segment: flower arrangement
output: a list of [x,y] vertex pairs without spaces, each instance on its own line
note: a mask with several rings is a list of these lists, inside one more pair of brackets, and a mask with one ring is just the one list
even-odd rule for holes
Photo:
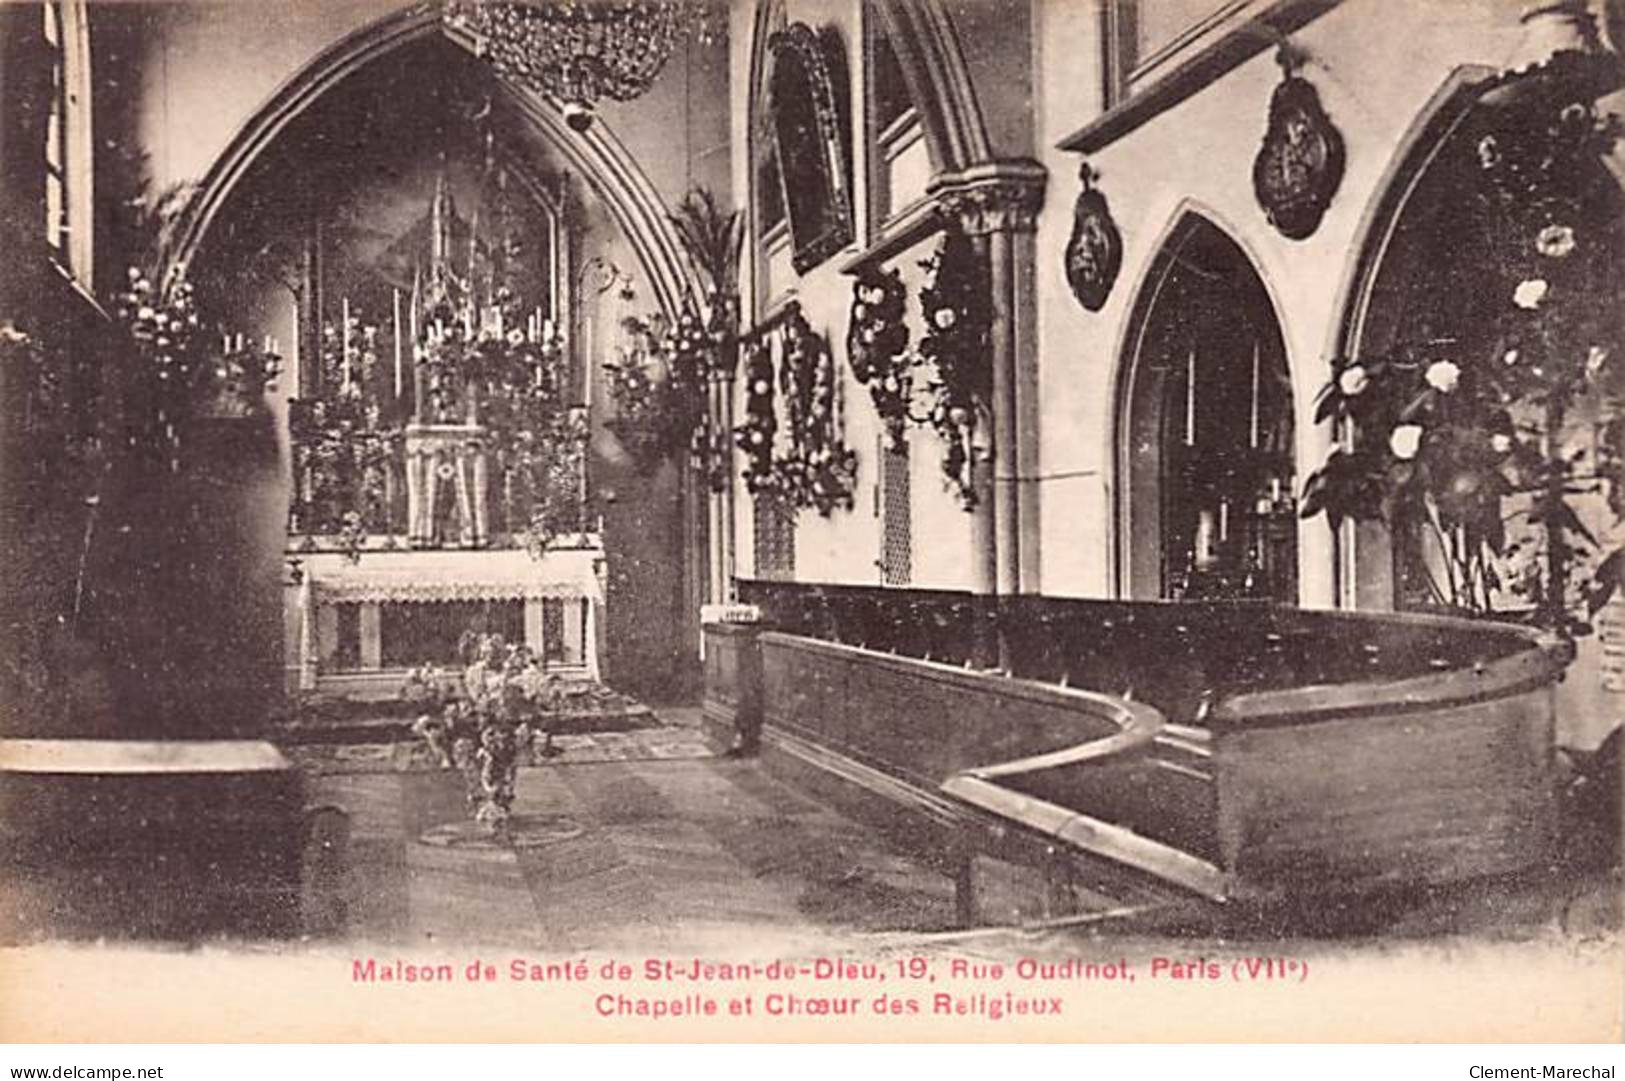
[[748,492],[753,495],[778,492],[781,480],[774,468],[774,443],[777,433],[777,421],[774,403],[775,374],[771,354],[765,342],[754,341],[747,346],[745,365],[745,420],[736,430],[736,444],[745,455],[746,462],[742,475]]
[[851,510],[856,479],[856,455],[842,442],[838,420],[837,371],[826,341],[812,331],[799,309],[791,314],[784,327],[784,358],[779,371],[780,388],[785,400],[790,442],[789,454],[775,463],[782,489],[799,507],[812,507],[826,518],[836,508]]
[[[510,818],[518,766],[532,762],[534,755],[555,756],[552,734],[540,720],[545,713],[558,710],[563,692],[562,680],[546,671],[545,665],[527,646],[506,642],[502,635],[471,628],[461,636],[458,648],[461,671],[445,671],[430,663],[411,670],[401,686],[400,697],[423,710],[412,726],[443,769],[459,768],[464,775],[467,801],[477,822],[498,833]],[[537,734],[544,736],[541,747],[536,746]]]
[[647,320],[628,318],[622,324],[628,342],[620,348],[618,361],[604,364],[610,378],[609,392],[617,411],[606,427],[647,472],[668,455],[686,449],[695,420],[694,398],[703,399],[703,382],[697,321],[692,312],[687,312],[677,322],[658,314]]
[[1435,602],[1472,611],[1490,611],[1506,600],[1533,606],[1537,619],[1563,634],[1583,633],[1625,573],[1625,551],[1598,526],[1611,515],[1616,532],[1625,507],[1621,449],[1625,444],[1624,297],[1618,271],[1625,249],[1625,201],[1601,162],[1618,137],[1618,120],[1600,118],[1560,53],[1548,66],[1491,80],[1487,101],[1502,95],[1502,104],[1486,110],[1473,145],[1476,205],[1490,257],[1481,269],[1489,313],[1444,340],[1407,345],[1391,356],[1354,358],[1340,365],[1318,400],[1316,419],[1336,423],[1345,438],[1306,483],[1302,515],[1325,513],[1335,529],[1343,519],[1380,519],[1433,555],[1418,560]]
[[[563,334],[549,322],[534,316],[524,330],[517,326],[517,306],[510,301],[506,319],[501,308],[492,308],[490,318],[476,330],[471,318],[460,325],[439,319],[429,326],[423,340],[414,349],[415,361],[421,373],[426,400],[418,405],[425,422],[457,424],[483,422],[495,399],[557,399],[562,392]],[[372,339],[364,327],[359,337],[363,366]]]
[[927,388],[933,399],[928,418],[945,444],[942,462],[943,473],[966,511],[978,505],[973,465],[991,458],[989,404],[991,393],[990,347],[991,314],[985,269],[968,236],[955,228],[945,233],[936,253],[922,264],[930,276],[919,297],[926,331],[918,344],[918,357],[929,374]]
[[[604,365],[610,376],[610,395],[616,404],[616,416],[606,425],[646,471],[668,456],[684,452],[696,457],[711,444],[703,435],[708,423],[707,385],[711,374],[719,366],[726,335],[711,327],[690,305],[674,320],[658,314],[646,320],[630,318],[622,323],[629,342],[621,348],[619,361]],[[694,463],[706,474],[714,467],[709,458]]]
[[546,413],[538,410],[512,438],[503,455],[511,475],[521,480],[529,505],[529,516],[517,532],[519,540],[533,558],[540,558],[559,535],[586,532],[588,525],[584,487],[588,426],[584,410],[568,409]]
[[403,435],[399,427],[383,424],[379,407],[364,398],[355,382],[332,397],[292,400],[289,412],[290,441],[293,447],[294,495],[290,508],[290,528],[295,533],[336,535],[351,558],[358,558],[370,531],[389,532],[386,475],[396,459]]
[[888,447],[894,450],[901,446],[906,425],[911,418],[909,409],[914,358],[906,352],[910,336],[905,322],[906,290],[898,272],[885,273],[870,265],[859,269],[854,284],[847,342],[849,362],[858,381],[867,385],[878,413],[884,425]]
[[275,384],[281,360],[270,337],[257,347],[240,335],[222,334],[219,354],[213,353],[203,330],[191,285],[179,267],[162,288],[146,273],[134,266],[128,270],[128,286],[118,297],[118,318],[129,335],[136,358],[130,390],[136,407],[129,414],[139,430],[131,433],[138,445],[164,451],[171,471],[180,469],[180,451],[188,424],[200,416],[243,416],[263,410],[262,396]]

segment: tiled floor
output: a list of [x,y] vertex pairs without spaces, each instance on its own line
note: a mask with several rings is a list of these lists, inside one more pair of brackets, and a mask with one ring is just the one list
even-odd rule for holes
[[722,927],[818,932],[932,930],[953,924],[952,881],[891,849],[870,830],[763,773],[756,762],[721,759],[668,759],[551,766],[521,771],[513,810],[518,823],[536,825],[540,843],[512,847],[425,843],[424,835],[467,820],[459,774],[402,771],[311,777],[311,800],[343,809],[349,817],[350,840],[335,866],[332,938],[390,944],[517,943],[558,950],[584,949],[631,937],[647,943]]

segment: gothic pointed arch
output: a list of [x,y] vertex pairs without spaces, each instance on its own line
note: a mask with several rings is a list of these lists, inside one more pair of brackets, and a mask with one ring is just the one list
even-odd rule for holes
[[1150,263],[1134,301],[1118,367],[1115,436],[1118,589],[1123,596],[1148,599],[1256,598],[1295,603],[1298,595],[1293,386],[1276,305],[1254,262],[1236,239],[1212,217],[1190,206],[1181,206]]
[[[202,179],[178,228],[173,263],[187,266],[200,250],[220,212],[244,178],[277,141],[280,135],[329,91],[367,65],[411,43],[442,33],[459,46],[473,52],[473,42],[458,32],[445,30],[436,7],[414,6],[381,18],[330,45],[279,88],[240,129]],[[583,180],[604,205],[636,253],[646,279],[661,307],[674,312],[688,291],[692,276],[659,193],[607,123],[601,120],[585,133],[571,131],[555,105],[499,81],[502,92],[516,111]]]
[[[1394,311],[1392,299],[1383,297],[1379,279],[1391,256],[1404,246],[1401,224],[1418,197],[1424,177],[1471,114],[1484,82],[1494,70],[1481,65],[1464,65],[1448,75],[1410,124],[1392,155],[1358,228],[1355,252],[1339,291],[1338,320],[1332,325],[1327,355],[1336,359],[1361,355],[1383,337],[1384,310]],[[1338,537],[1338,603],[1346,607],[1386,610],[1396,606],[1398,573],[1391,534],[1381,523],[1345,523]]]

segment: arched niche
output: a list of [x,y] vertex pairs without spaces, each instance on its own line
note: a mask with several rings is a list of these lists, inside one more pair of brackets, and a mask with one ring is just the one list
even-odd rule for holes
[[[394,422],[414,415],[415,321],[429,317],[435,245],[444,238],[443,261],[458,288],[488,304],[499,282],[525,314],[572,330],[571,267],[579,216],[570,202],[574,181],[501,94],[487,66],[437,34],[401,44],[347,75],[293,119],[240,176],[213,216],[210,233],[191,261],[198,290],[220,312],[263,312],[262,321],[299,358],[282,385],[299,398],[317,398],[336,389],[317,361],[324,326],[338,326],[344,313],[377,332],[382,363],[363,389]],[[572,394],[584,401],[586,374],[577,355]],[[297,334],[290,329],[289,308],[302,318]]]
[[1120,590],[1127,597],[1185,599],[1253,597],[1295,603],[1298,597],[1296,520],[1292,500],[1295,478],[1292,388],[1282,334],[1267,289],[1240,245],[1205,216],[1187,211],[1177,222],[1153,262],[1135,306],[1117,393],[1119,557]]
[[[177,226],[172,263],[190,267],[205,245],[219,215],[245,177],[283,138],[287,129],[332,90],[376,61],[424,39],[446,39],[470,56],[478,55],[478,44],[465,32],[445,28],[437,5],[414,5],[380,18],[330,45],[274,93],[236,134],[199,184]],[[665,204],[644,171],[602,117],[586,134],[571,131],[556,103],[497,80],[497,94],[537,138],[542,140],[601,202],[636,254],[643,278],[661,309],[674,313],[695,284]]]
[[[1393,358],[1412,363],[1448,358],[1466,367],[1506,356],[1502,317],[1511,299],[1504,292],[1505,220],[1488,206],[1483,183],[1487,133],[1503,131],[1508,122],[1500,107],[1484,101],[1485,90],[1498,84],[1491,69],[1467,64],[1451,74],[1420,113],[1394,157],[1367,222],[1334,347],[1339,358],[1366,363]],[[1470,607],[1487,602],[1494,607],[1516,608],[1523,602],[1514,592],[1491,585],[1483,596],[1451,571],[1438,528],[1416,519],[1346,526],[1343,601],[1367,609],[1414,609]],[[1619,177],[1602,161],[1565,179],[1603,217],[1601,206],[1618,207],[1621,196]],[[1529,525],[1515,503],[1507,503],[1506,529],[1514,545],[1524,539]],[[1616,253],[1622,241],[1617,228],[1612,235]]]

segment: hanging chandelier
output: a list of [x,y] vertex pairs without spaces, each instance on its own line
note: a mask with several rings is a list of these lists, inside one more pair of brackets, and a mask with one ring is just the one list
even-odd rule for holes
[[703,44],[717,36],[712,10],[705,0],[446,0],[443,18],[446,26],[472,36],[477,54],[489,63],[499,76],[561,103],[567,121],[574,130],[585,132],[591,125],[596,104],[603,99],[628,101],[646,92],[665,65],[678,40],[690,33]]

